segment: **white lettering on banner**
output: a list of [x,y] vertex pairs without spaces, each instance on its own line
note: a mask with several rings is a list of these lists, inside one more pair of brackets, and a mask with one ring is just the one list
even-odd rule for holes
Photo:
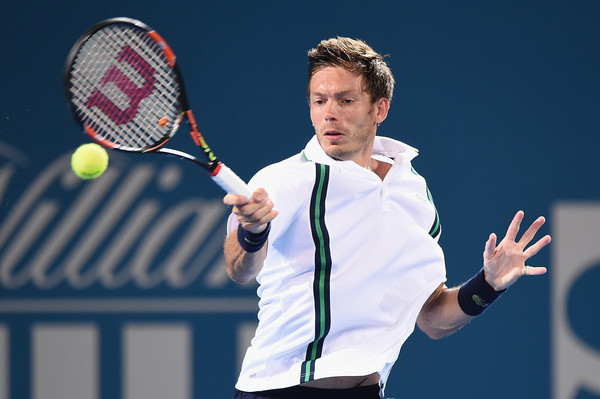
[[[94,216],[94,220],[83,230],[83,234],[76,245],[75,250],[68,255],[64,262],[65,273],[72,286],[79,288],[89,287],[97,277],[97,271],[93,268],[88,270],[87,275],[82,275],[81,270],[89,259],[95,252],[129,209],[145,187],[150,183],[154,169],[145,165],[136,167],[129,173],[116,190],[116,194],[112,196]],[[37,260],[39,262],[48,257],[40,253]],[[42,287],[42,280],[37,284]],[[85,207],[85,203],[81,203],[81,207]],[[33,265],[38,265],[35,260]],[[44,280],[49,281],[48,276]]]
[[[152,229],[144,241],[133,266],[133,275],[139,286],[146,288],[153,287],[164,280],[168,281],[170,286],[182,287],[190,284],[190,280],[186,280],[186,276],[183,272],[187,262],[195,250],[197,244],[205,239],[210,228],[225,215],[221,202],[216,204],[218,209],[212,211],[196,200],[182,205],[170,212],[163,215],[163,220]],[[166,237],[183,221],[189,218],[191,213],[195,215],[195,222],[186,233],[181,241],[172,251],[170,256],[166,258],[163,264],[153,273],[148,270],[157,251]],[[195,280],[201,269],[192,270],[189,276]],[[219,242],[223,242],[223,237],[219,237]]]
[[[587,271],[600,264],[600,248],[597,243],[600,232],[600,203],[561,203],[554,206],[552,218],[553,224],[552,298],[553,340],[553,398],[558,399],[568,399],[578,397],[584,392],[600,395],[600,352],[586,343],[573,328],[569,319],[568,308],[569,297],[577,280]],[[599,321],[588,316],[590,327],[596,326]],[[580,307],[596,306],[596,304],[580,303]]]
[[[214,264],[222,265],[221,251],[224,234],[224,220],[227,210],[220,200],[206,200],[199,198],[189,198],[163,204],[159,199],[147,194],[147,190],[157,190],[166,197],[183,183],[182,172],[176,162],[160,169],[148,162],[124,166],[115,161],[100,179],[84,183],[69,170],[70,153],[54,161],[30,184],[7,215],[0,220],[0,286],[10,289],[18,289],[30,283],[41,289],[53,289],[63,282],[73,288],[84,289],[96,283],[107,289],[115,289],[132,282],[142,289],[149,289],[163,283],[176,290],[193,284],[208,267]],[[0,200],[15,175],[14,163],[0,164]],[[215,278],[211,272],[209,284],[226,284],[226,279]]]
[[12,176],[16,171],[16,166],[11,164],[8,164],[0,168],[0,200],[3,198],[4,194]]

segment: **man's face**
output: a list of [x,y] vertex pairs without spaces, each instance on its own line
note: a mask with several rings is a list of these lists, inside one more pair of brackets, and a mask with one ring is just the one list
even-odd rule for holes
[[371,155],[377,124],[383,121],[387,115],[389,107],[389,102],[383,98],[372,104],[370,95],[363,90],[363,77],[355,75],[340,67],[327,67],[315,73],[312,77],[309,84],[309,92],[310,114],[317,138],[321,146],[327,155],[340,160],[351,160],[362,166],[366,165]]

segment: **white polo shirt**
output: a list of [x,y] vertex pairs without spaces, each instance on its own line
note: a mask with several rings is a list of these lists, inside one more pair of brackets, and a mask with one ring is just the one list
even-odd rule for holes
[[[315,379],[336,376],[358,376],[379,372],[385,382],[404,342],[413,331],[419,311],[432,292],[446,279],[443,253],[437,242],[440,230],[438,217],[424,179],[413,170],[411,163],[418,150],[398,141],[376,136],[373,155],[378,160],[391,163],[391,168],[383,181],[374,173],[350,161],[338,161],[327,156],[314,136],[302,153],[262,169],[249,181],[250,189],[264,188],[280,213],[271,223],[267,258],[257,278],[259,301],[258,328],[245,357],[236,388],[248,392],[288,387]],[[229,217],[228,233],[237,227],[236,217]]]

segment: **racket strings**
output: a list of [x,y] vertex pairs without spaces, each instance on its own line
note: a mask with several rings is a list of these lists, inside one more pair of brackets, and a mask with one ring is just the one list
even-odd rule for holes
[[179,99],[179,85],[173,70],[168,64],[161,47],[142,29],[126,25],[110,25],[93,34],[81,48],[75,58],[71,72],[71,85],[72,101],[82,121],[93,130],[97,140],[101,141],[110,146],[133,151],[141,151],[151,148],[166,137],[174,134],[180,120],[181,106]]

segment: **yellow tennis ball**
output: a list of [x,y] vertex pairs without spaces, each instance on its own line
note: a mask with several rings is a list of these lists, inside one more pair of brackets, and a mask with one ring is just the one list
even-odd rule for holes
[[101,146],[95,143],[88,143],[80,146],[73,154],[71,158],[71,166],[75,174],[82,179],[94,179],[99,177],[107,169],[109,157],[107,151]]

